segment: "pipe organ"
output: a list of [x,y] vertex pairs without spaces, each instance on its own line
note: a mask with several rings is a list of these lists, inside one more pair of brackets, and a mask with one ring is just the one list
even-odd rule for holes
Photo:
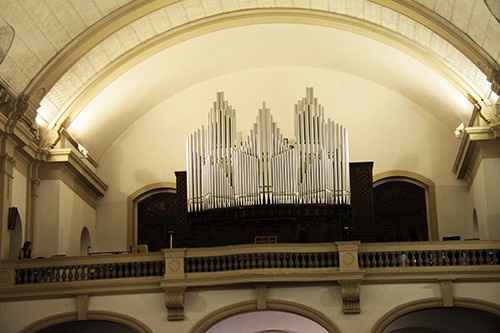
[[188,211],[193,212],[221,208],[264,205],[305,204],[350,205],[350,187],[348,134],[347,129],[337,122],[325,118],[324,108],[313,95],[313,88],[306,88],[306,96],[295,104],[294,140],[287,139],[273,120],[270,109],[264,103],[258,112],[257,119],[247,136],[236,132],[236,113],[220,92],[209,113],[207,127],[203,126],[190,134],[187,140],[186,158],[187,166],[187,189]]

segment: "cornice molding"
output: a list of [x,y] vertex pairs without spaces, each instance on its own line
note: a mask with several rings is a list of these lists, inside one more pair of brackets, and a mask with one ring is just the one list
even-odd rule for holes
[[367,0],[369,1],[391,9],[404,15],[422,24],[446,40],[461,52],[479,68],[480,68],[491,83],[494,79],[500,69],[499,65],[493,57],[464,32],[451,22],[444,18],[434,11],[414,0]]
[[52,149],[46,152],[45,162],[49,163],[63,164],[78,175],[80,179],[84,181],[94,191],[97,196],[102,197],[107,189],[108,187],[100,177],[88,166],[83,162],[82,158],[75,153],[72,149],[66,148],[59,148],[57,149]]

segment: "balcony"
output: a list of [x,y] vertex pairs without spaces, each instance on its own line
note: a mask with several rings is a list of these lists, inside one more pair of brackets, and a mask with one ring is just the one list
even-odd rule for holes
[[58,297],[79,294],[108,294],[146,292],[159,292],[166,288],[175,287],[183,288],[247,283],[308,282],[331,282],[353,279],[366,283],[389,283],[424,282],[448,279],[456,281],[500,281],[500,241],[454,241],[446,242],[379,243],[362,244],[355,242],[322,243],[314,244],[268,244],[188,249],[174,249],[142,255],[123,254],[100,256],[52,258],[15,261],[3,261],[0,265],[0,300]]

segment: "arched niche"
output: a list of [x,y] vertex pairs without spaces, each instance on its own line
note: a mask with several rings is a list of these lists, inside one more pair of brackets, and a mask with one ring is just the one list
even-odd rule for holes
[[134,246],[139,244],[138,229],[138,205],[145,200],[147,200],[158,194],[165,193],[172,194],[176,194],[176,185],[172,182],[159,182],[146,185],[129,195],[127,199],[127,243],[128,247]]
[[[103,321],[108,329],[102,332],[121,332],[109,330],[109,328],[125,328],[127,333],[154,333],[151,329],[139,320],[126,315],[107,311],[88,311],[86,320],[78,320],[77,312],[70,312],[56,315],[44,318],[29,325],[19,332],[22,333],[39,333],[56,332],[53,328],[59,328],[66,329],[68,326],[73,328],[74,322],[83,323],[80,327],[86,328],[85,323],[90,324],[91,328],[95,328],[99,322],[103,323]],[[80,331],[72,330],[71,332],[77,333],[86,331]],[[89,330],[89,332],[99,332],[95,330]],[[60,332],[67,332],[68,330]]]
[[[389,187],[397,188],[398,184],[402,184],[403,190],[414,191],[416,197],[418,197],[421,192],[422,204],[425,209],[425,224],[427,239],[420,239],[423,240],[439,241],[438,223],[437,219],[436,202],[435,185],[433,181],[417,173],[401,170],[393,170],[374,175],[374,180],[373,184],[374,190],[374,205],[376,205],[377,200],[376,196],[380,189],[382,193],[385,186],[390,194],[390,191],[393,191]],[[377,207],[375,207],[375,219],[377,219]]]
[[[454,306],[450,307],[444,307],[441,298],[431,298],[414,301],[397,306],[388,312],[378,320],[372,329],[370,333],[407,333],[420,332],[424,333],[439,332],[443,331],[442,325],[445,325],[453,331],[474,331],[487,333],[494,332],[500,323],[500,307],[499,305],[476,299],[464,298],[454,298]],[[468,325],[473,325],[477,324],[473,330],[460,330]],[[458,325],[454,330],[450,325],[453,324]],[[466,321],[457,322],[463,319]],[[488,330],[489,327],[495,330]]]
[[[267,300],[265,309],[258,308],[257,302],[253,301],[241,302],[224,307],[214,311],[203,318],[191,329],[190,333],[224,333],[217,328],[231,320],[243,319],[245,323],[253,314],[257,316],[260,314],[264,316],[268,315],[272,317],[273,315],[282,316],[282,319],[289,318],[295,318],[292,320],[298,320],[312,328],[316,329],[316,331],[308,331],[308,333],[340,333],[339,328],[324,314],[316,310],[301,304],[293,302],[278,300]],[[271,325],[266,329],[259,327],[250,332],[282,332],[284,328]],[[237,332],[245,332],[240,329]]]
[[20,251],[22,247],[23,236],[23,232],[22,223],[17,207],[9,207],[9,219],[8,224],[9,224],[8,228],[10,232],[9,237],[10,237],[9,242],[9,259],[17,259],[19,255]]
[[92,244],[90,234],[87,227],[84,227],[81,232],[80,241],[80,256],[87,256],[89,253],[89,248],[90,250]]

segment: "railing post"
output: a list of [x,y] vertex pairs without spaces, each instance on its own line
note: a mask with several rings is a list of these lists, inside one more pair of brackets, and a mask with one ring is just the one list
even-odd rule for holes
[[351,242],[336,242],[339,255],[339,269],[341,273],[347,273],[342,275],[338,282],[341,288],[342,301],[344,314],[360,314],[360,285],[364,274],[360,270],[358,259],[358,253],[360,242],[358,241],[353,241]]
[[165,273],[164,280],[161,285],[165,294],[165,305],[167,309],[167,319],[170,321],[184,320],[184,298],[185,288],[184,283],[185,279],[184,262],[186,249],[164,249],[165,259]]

